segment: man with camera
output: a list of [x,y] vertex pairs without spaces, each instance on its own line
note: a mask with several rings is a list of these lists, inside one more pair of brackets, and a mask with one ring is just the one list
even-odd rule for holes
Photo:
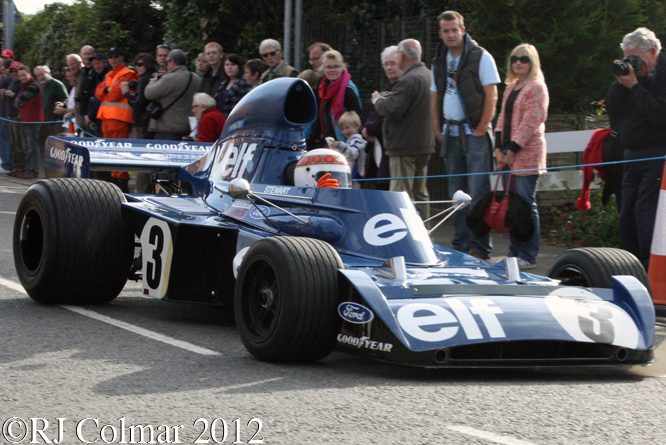
[[624,150],[624,159],[629,162],[624,165],[622,188],[622,203],[620,211],[620,247],[636,255],[647,270],[650,258],[650,252],[663,171],[666,152],[666,56],[661,51],[661,44],[653,32],[646,28],[639,28],[624,37],[621,45],[625,58],[614,62],[613,69],[616,80],[611,86],[607,96],[606,104],[611,120],[619,123],[617,130]]
[[174,140],[179,141],[190,133],[189,118],[193,96],[200,88],[201,78],[195,73],[190,72],[187,68],[187,58],[183,51],[174,48],[169,54],[167,60],[167,73],[163,75],[155,74],[145,89],[145,97],[159,105],[159,111],[153,106],[149,105],[146,110],[150,115],[149,131],[154,132],[154,139],[163,140]]

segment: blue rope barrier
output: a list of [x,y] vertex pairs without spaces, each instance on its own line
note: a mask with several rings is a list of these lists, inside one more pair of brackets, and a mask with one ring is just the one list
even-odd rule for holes
[[17,121],[1,117],[0,116],[0,120],[6,121],[11,123],[28,124],[47,124],[56,123],[60,123],[64,122],[62,120],[56,121],[51,121],[31,122],[27,122]]
[[[622,164],[636,162],[642,162],[654,160],[666,160],[666,156],[629,160],[603,162],[599,163],[584,164],[553,167],[547,167],[543,169],[532,169],[512,170],[511,173],[537,171],[546,169],[548,171],[553,170],[570,169],[586,167],[592,167],[605,165]],[[506,173],[510,171],[493,171],[491,172],[467,173],[444,175],[423,176],[403,177],[372,178],[362,179],[354,179],[351,181],[372,181],[398,179],[445,178],[463,176],[488,175]]]

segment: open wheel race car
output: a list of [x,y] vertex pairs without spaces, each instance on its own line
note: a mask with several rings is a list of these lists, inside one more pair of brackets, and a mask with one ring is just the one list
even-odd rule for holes
[[[294,183],[299,160],[307,156],[303,130],[315,120],[317,109],[314,94],[302,79],[277,79],[252,91],[240,101],[228,119],[220,139],[214,145],[149,141],[48,138],[46,167],[52,179],[38,181],[26,193],[18,209],[14,231],[14,256],[19,279],[32,299],[45,304],[86,304],[111,302],[120,292],[129,278],[141,280],[144,294],[170,301],[201,303],[233,307],[241,339],[250,353],[262,361],[315,361],[327,356],[335,349],[387,361],[430,367],[613,365],[646,364],[653,359],[652,347],[655,331],[655,314],[644,269],[632,255],[617,249],[576,249],[565,253],[551,266],[549,278],[519,272],[515,258],[492,264],[434,244],[407,193],[345,188],[323,188]],[[160,172],[170,178],[159,182],[160,195],[123,194],[114,184],[87,179],[90,169]],[[453,209],[469,204],[467,199],[458,199]]]

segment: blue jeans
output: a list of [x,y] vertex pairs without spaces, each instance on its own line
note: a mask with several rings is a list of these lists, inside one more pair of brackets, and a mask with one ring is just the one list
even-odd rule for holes
[[14,168],[11,153],[10,135],[9,126],[9,122],[5,120],[0,119],[0,155],[1,165],[3,169],[12,171]]
[[[491,155],[489,138],[485,134],[481,136],[467,135],[467,154],[463,155],[459,137],[449,137],[445,160],[447,175],[458,175],[468,173],[486,173],[491,171]],[[492,242],[489,234],[481,238],[475,235],[468,227],[466,223],[466,218],[470,210],[469,206],[456,212],[452,217],[455,231],[452,243],[453,248],[464,253],[472,250],[486,257],[490,257],[492,250]],[[448,191],[450,199],[458,189],[472,196],[472,202],[476,202],[490,191],[489,174],[466,176],[448,176]]]
[[[624,164],[622,191],[622,205],[620,213],[620,247],[634,254],[641,262],[646,269],[648,268],[656,214],[659,197],[664,166],[664,160],[652,160],[643,162],[631,162]],[[657,157],[666,155],[666,148],[651,148],[640,150],[625,150],[624,155],[625,160]]]
[[40,125],[32,124],[21,125],[20,129],[22,138],[22,147],[25,154],[25,168],[26,172],[38,175],[39,173],[39,149],[38,142],[40,129]]
[[[539,175],[519,176],[513,175],[511,180],[510,191],[516,192],[532,206],[532,219],[534,223],[535,230],[533,236],[526,242],[521,242],[510,235],[510,243],[508,257],[517,257],[526,261],[532,264],[536,262],[536,258],[539,250],[540,234],[540,222],[536,199],[536,191],[539,178]],[[508,173],[503,176],[503,182],[506,190],[506,181],[508,178]]]

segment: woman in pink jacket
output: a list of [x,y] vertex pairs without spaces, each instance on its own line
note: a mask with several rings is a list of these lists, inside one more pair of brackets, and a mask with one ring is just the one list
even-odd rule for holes
[[506,84],[508,85],[503,95],[502,107],[497,124],[496,140],[494,153],[497,161],[497,170],[514,170],[511,181],[511,190],[516,192],[532,205],[532,216],[536,232],[528,242],[520,242],[512,236],[508,256],[517,257],[520,269],[534,269],[539,248],[539,216],[536,201],[536,190],[539,176],[546,172],[546,144],[544,136],[549,97],[536,48],[529,44],[522,44],[513,49],[508,62]]

